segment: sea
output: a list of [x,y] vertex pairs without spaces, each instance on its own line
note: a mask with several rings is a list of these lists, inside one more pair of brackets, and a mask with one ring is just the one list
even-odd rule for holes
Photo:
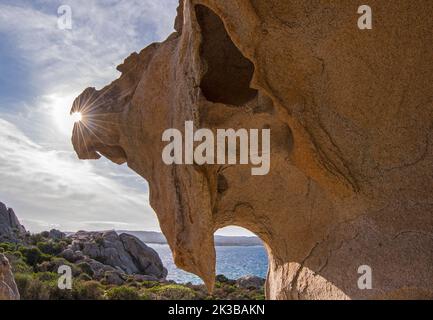
[[[266,249],[262,246],[217,246],[216,249],[216,274],[222,274],[231,279],[237,279],[243,276],[250,275],[254,275],[259,277],[266,278],[268,263]],[[176,267],[173,261],[172,254],[168,245],[166,244],[147,244],[157,251],[164,265],[168,271],[167,279],[172,280],[178,283],[186,283],[190,282],[194,284],[200,284],[204,282],[198,277],[190,273],[184,271]]]

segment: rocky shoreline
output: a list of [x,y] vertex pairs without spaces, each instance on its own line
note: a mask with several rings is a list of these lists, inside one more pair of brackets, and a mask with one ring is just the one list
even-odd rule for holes
[[[196,299],[264,299],[264,279],[253,276],[246,276],[236,280],[229,279],[222,275],[217,276],[215,290],[210,294],[204,285],[180,284],[167,280],[167,272],[157,252],[148,246],[135,236],[126,233],[118,234],[114,231],[96,232],[81,231],[67,235],[61,231],[55,230],[30,235],[20,223],[13,211],[0,202],[0,300],[73,300],[132,300],[143,299],[147,300]],[[63,290],[58,287],[59,271],[60,266],[68,266],[72,273],[72,289]]]

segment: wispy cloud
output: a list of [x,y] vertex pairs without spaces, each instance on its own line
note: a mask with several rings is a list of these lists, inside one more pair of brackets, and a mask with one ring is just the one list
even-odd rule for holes
[[[140,50],[152,42],[164,40],[172,31],[178,0],[76,0],[67,2],[56,0],[2,0],[0,4],[0,200],[15,208],[26,227],[34,231],[56,228],[71,231],[81,229],[109,229],[114,228],[159,230],[158,223],[148,203],[147,186],[143,179],[124,167],[119,167],[105,160],[94,162],[78,161],[72,149],[70,138],[72,126],[68,114],[74,98],[87,87],[94,86],[99,88],[115,79],[119,75],[115,68],[131,53]],[[72,10],[72,30],[60,30],[57,26],[57,8],[65,4],[70,5]],[[244,230],[230,229],[222,232],[229,234],[246,234]]]
[[161,40],[173,31],[173,23],[177,0],[155,1],[150,0],[104,1],[75,0],[70,3],[72,14],[73,30],[62,30],[57,27],[57,7],[63,3],[59,1],[18,1],[20,5],[0,4],[0,30],[9,33],[14,36],[17,48],[25,59],[30,59],[35,69],[40,69],[40,73],[34,75],[43,86],[50,83],[50,88],[40,88],[49,91],[55,87],[69,89],[76,86],[81,87],[87,84],[103,84],[116,73],[115,68],[130,52],[139,50],[151,42]]
[[[60,1],[42,1],[4,0],[0,5],[0,37],[5,40],[0,46],[1,69],[0,76],[0,84],[16,84],[17,91],[2,92],[0,111],[0,200],[13,207],[28,228],[35,231],[56,227],[64,230],[121,228],[159,230],[157,220],[148,203],[147,184],[125,167],[119,167],[105,160],[94,162],[79,161],[73,151],[70,143],[71,125],[68,116],[70,107],[75,96],[88,86],[101,87],[119,76],[115,68],[133,51],[138,51],[151,42],[162,40],[172,32],[177,0],[156,1],[148,0],[111,0],[103,1],[75,0],[69,3],[72,10],[73,30],[60,30],[57,26],[57,8],[64,3]],[[24,67],[18,72],[20,65]]]
[[145,183],[141,183],[141,189],[120,183],[110,178],[110,174],[106,176],[96,173],[92,162],[76,161],[75,155],[71,152],[60,152],[44,148],[31,140],[12,124],[0,119],[0,190],[0,198],[4,201],[11,199],[24,222],[33,230],[42,230],[54,224],[61,226],[65,230],[85,229],[90,226],[95,229],[101,229],[113,228],[119,225],[135,229],[158,229],[158,225],[147,199],[147,189]]
[[[39,127],[49,127],[54,123],[47,117],[53,113],[63,114],[66,118],[73,98],[88,86],[101,87],[119,76],[116,68],[131,52],[138,51],[152,42],[164,40],[172,31],[177,4],[177,0],[156,1],[152,0],[119,0],[115,1],[75,0],[71,3],[73,30],[62,30],[57,27],[57,9],[63,3],[59,1],[20,1],[0,3],[0,33],[8,37],[8,56],[14,56],[14,66],[20,61],[26,65],[24,80],[21,74],[15,78],[0,78],[2,83],[21,83],[25,80],[27,86],[32,88],[31,95],[25,95],[26,91],[14,93],[20,97],[19,104],[12,106],[0,106],[0,112],[9,114],[11,121],[16,122],[13,116],[18,108],[26,115],[31,115],[32,122],[40,123]],[[38,135],[37,139],[47,139],[46,131],[42,136],[37,125],[30,133]],[[4,68],[9,61],[2,61]]]

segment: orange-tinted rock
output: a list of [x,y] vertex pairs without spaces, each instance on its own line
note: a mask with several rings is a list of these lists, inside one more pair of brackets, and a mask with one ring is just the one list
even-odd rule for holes
[[[74,102],[73,111],[82,111],[84,122],[75,126],[72,141],[81,159],[96,159],[102,155],[117,163],[125,163],[148,181],[150,186],[150,200],[179,267],[199,275],[212,289],[215,273],[214,231],[227,225],[237,225],[255,232],[266,244],[270,263],[267,284],[267,297],[273,299],[330,299],[433,298],[433,160],[432,141],[433,117],[432,2],[403,0],[388,2],[369,0],[374,16],[374,30],[359,30],[357,26],[357,5],[350,1],[210,0],[185,0],[176,23],[176,31],[162,44],[153,44],[138,54],[132,54],[119,69],[123,76],[102,90],[88,89]],[[271,128],[271,172],[265,176],[251,176],[250,167],[244,165],[166,166],[160,157],[165,144],[161,141],[162,133],[169,128],[183,129],[186,120],[192,120],[197,128]],[[363,265],[372,267],[372,290],[360,290],[358,268]]]
[[20,295],[17,288],[11,269],[8,259],[2,254],[0,254],[0,300],[20,300]]

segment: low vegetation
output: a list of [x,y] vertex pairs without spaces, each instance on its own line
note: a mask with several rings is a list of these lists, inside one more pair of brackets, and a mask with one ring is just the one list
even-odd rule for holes
[[[10,243],[0,243],[0,252],[6,255],[10,262],[22,300],[200,300],[204,299],[209,300],[260,300],[264,299],[263,289],[247,288],[241,288],[236,285],[236,281],[230,280],[223,276],[218,276],[214,293],[209,295],[204,285],[178,284],[171,282],[143,281],[135,281],[132,275],[122,286],[108,285],[95,280],[91,269],[87,263],[72,263],[58,256],[69,244],[68,239],[59,240],[49,239],[47,233],[42,233],[31,236],[26,245]],[[58,280],[60,276],[57,272],[60,265],[68,265],[72,268],[73,281],[72,290],[63,290],[58,288]]]

